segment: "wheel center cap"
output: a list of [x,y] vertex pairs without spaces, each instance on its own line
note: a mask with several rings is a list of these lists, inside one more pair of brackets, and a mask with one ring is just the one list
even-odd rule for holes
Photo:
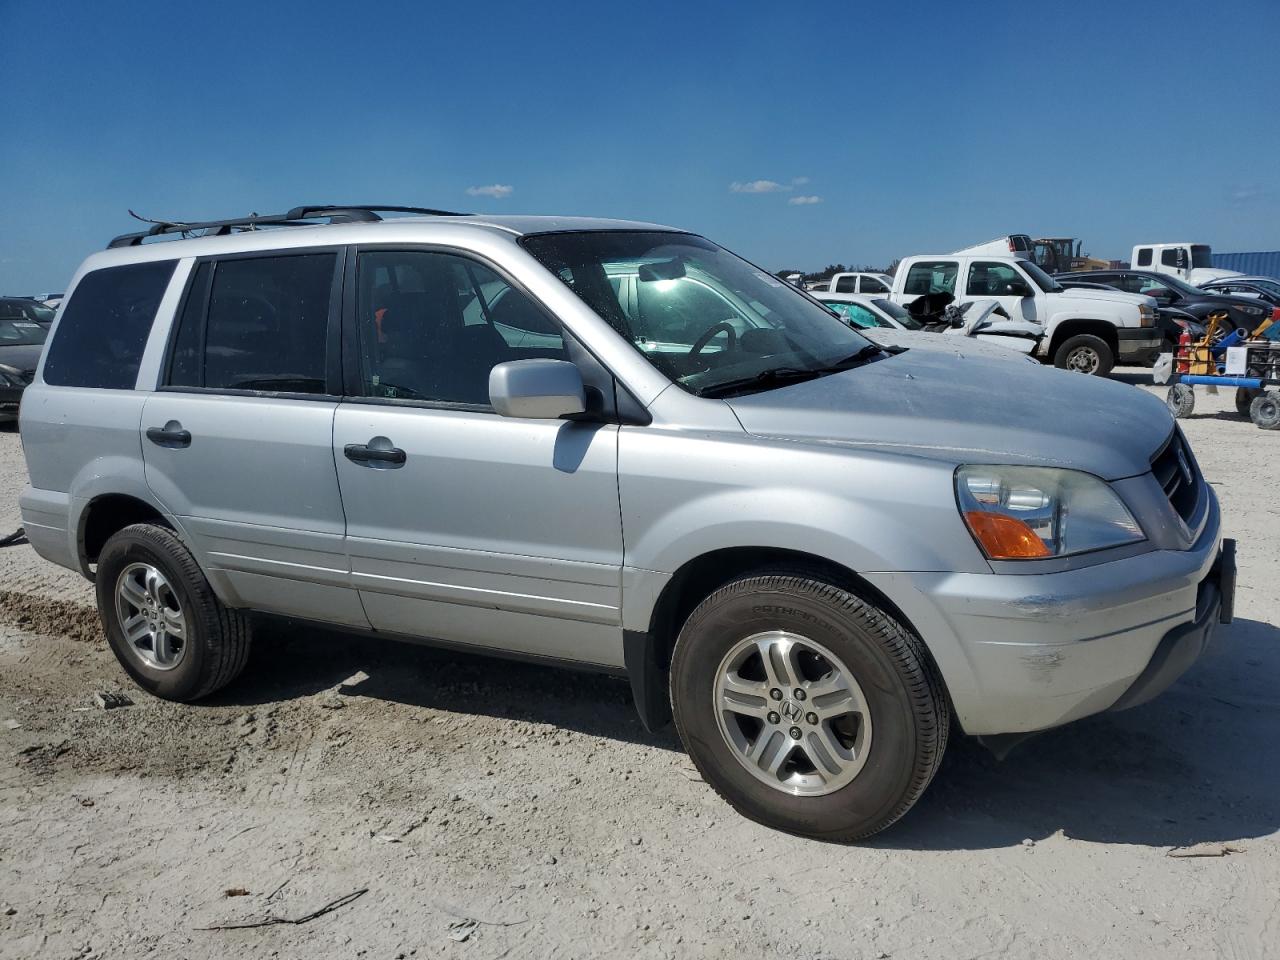
[[779,707],[779,711],[782,717],[789,722],[794,723],[798,722],[803,716],[804,712],[802,705],[794,700],[789,699],[782,702]]

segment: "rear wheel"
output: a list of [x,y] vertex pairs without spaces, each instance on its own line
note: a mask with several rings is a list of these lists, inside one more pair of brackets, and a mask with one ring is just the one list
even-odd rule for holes
[[218,600],[189,550],[170,530],[150,524],[136,524],[120,530],[107,541],[100,554],[95,578],[98,606],[110,646],[123,667],[138,685],[157,696],[176,701],[195,701],[230,683],[244,667],[250,644],[250,623],[247,613],[226,607]]
[[1273,430],[1280,429],[1280,391],[1267,390],[1253,399],[1250,409],[1250,418],[1255,425],[1262,429]]
[[1054,365],[1059,368],[1089,375],[1106,376],[1113,369],[1115,361],[1114,351],[1102,338],[1089,334],[1080,334],[1068,338],[1056,350],[1054,356]]
[[671,668],[672,704],[677,729],[694,762],[708,783],[740,813],[763,824],[793,833],[830,840],[855,840],[880,832],[905,814],[927,787],[944,753],[949,727],[949,706],[941,681],[920,640],[884,612],[847,591],[804,571],[777,571],[742,577],[713,592],[689,617],[677,641]]
[[[1253,400],[1262,394],[1263,390],[1259,388],[1237,387],[1235,395],[1235,405],[1238,413],[1245,418],[1250,418],[1250,411]],[[1250,368],[1246,375],[1250,377],[1261,377],[1261,372],[1254,368]]]

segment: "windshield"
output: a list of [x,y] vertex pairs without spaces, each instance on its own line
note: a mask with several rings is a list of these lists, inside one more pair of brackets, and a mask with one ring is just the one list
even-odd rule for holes
[[1149,275],[1149,279],[1156,283],[1177,291],[1184,296],[1201,298],[1205,295],[1205,291],[1190,284],[1174,276],[1163,274]]
[[1211,248],[1207,245],[1191,245],[1191,266],[1194,268],[1211,268],[1213,265],[1211,259]]
[[904,328],[912,330],[918,330],[923,329],[923,325],[904,308],[895,302],[885,299],[876,299],[871,302],[879,309],[890,316]]
[[0,319],[0,346],[13,345],[36,345],[44,343],[48,332],[43,326],[32,321]]
[[1043,292],[1056,292],[1064,289],[1057,281],[1036,264],[1027,260],[1019,260],[1017,265],[1025,271]]
[[667,232],[584,231],[524,236],[520,243],[668,378],[690,392],[707,395],[747,379],[760,378],[759,390],[778,385],[784,380],[828,372],[873,345],[804,293],[712,243],[692,235]]
[[16,299],[0,300],[0,319],[11,320],[25,319],[38,321],[45,324],[51,323],[55,316],[56,310],[35,301]]
[[1261,280],[1253,280],[1249,281],[1250,285],[1261,289],[1270,293],[1280,295],[1280,282],[1259,279]]

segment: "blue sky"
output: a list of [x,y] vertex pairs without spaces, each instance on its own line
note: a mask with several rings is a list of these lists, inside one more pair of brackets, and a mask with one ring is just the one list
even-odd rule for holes
[[[1124,258],[1135,241],[1193,239],[1223,251],[1280,248],[1280,2],[1074,4],[951,2],[880,4],[515,3],[269,2],[58,3],[0,0],[0,35],[6,39],[0,103],[0,292],[60,290],[82,257],[132,226],[127,207],[156,217],[216,217],[323,202],[394,202],[487,212],[590,214],[655,220],[694,229],[769,267],[819,267],[834,261],[882,264],[897,256],[950,249],[1011,231],[1082,237],[1093,255]],[[468,188],[510,186],[506,196],[469,195]]]

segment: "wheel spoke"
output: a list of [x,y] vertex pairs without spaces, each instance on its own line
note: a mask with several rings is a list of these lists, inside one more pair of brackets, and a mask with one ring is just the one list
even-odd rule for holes
[[736,673],[728,673],[722,679],[721,705],[723,709],[738,714],[760,718],[764,718],[770,710],[768,694],[768,685],[762,682],[746,680]]
[[752,744],[746,756],[748,760],[766,774],[775,774],[789,752],[789,747],[792,742],[781,730],[765,728]]
[[119,591],[124,600],[136,609],[141,609],[146,602],[147,594],[144,588],[131,576],[127,576],[121,581]]
[[146,637],[150,631],[147,619],[142,613],[136,613],[122,623],[122,628],[126,638],[132,643],[136,644]]
[[145,587],[148,597],[158,606],[163,603],[161,593],[165,584],[158,570],[150,567],[145,576]]
[[757,646],[770,685],[788,692],[798,684],[801,676],[794,659],[796,651],[795,645],[789,640],[772,638],[758,642]]
[[840,744],[827,724],[823,723],[813,730],[808,731],[802,742],[802,748],[823,781],[828,781],[840,774],[847,764],[855,759],[853,753]]
[[167,607],[162,609],[162,624],[165,631],[169,636],[179,639],[185,639],[185,633],[186,627],[184,618],[180,612]]
[[153,654],[157,662],[163,666],[167,666],[173,658],[173,650],[170,638],[165,629],[160,629],[153,636]]

